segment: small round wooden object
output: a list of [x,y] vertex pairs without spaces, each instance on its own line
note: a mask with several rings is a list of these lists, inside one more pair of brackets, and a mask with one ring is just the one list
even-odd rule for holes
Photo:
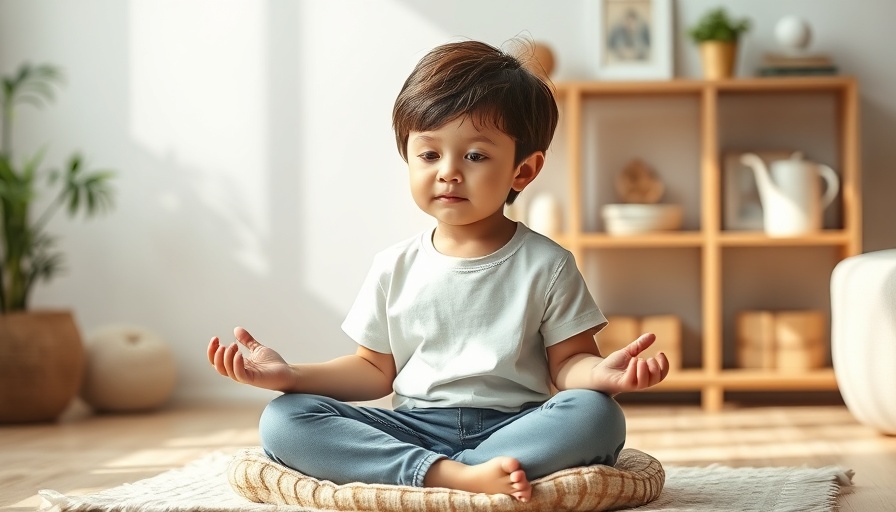
[[652,169],[640,159],[635,159],[616,177],[616,190],[623,202],[649,204],[657,203],[663,195],[665,188],[663,183]]
[[552,51],[549,46],[542,42],[535,42],[517,48],[515,53],[527,70],[545,80],[547,80],[554,69],[555,63],[555,59]]

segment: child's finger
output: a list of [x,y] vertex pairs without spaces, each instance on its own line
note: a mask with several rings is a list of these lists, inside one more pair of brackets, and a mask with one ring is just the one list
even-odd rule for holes
[[668,374],[670,370],[670,364],[668,359],[666,355],[661,351],[656,357],[661,371],[661,376],[660,380],[663,380]]
[[238,327],[234,328],[234,335],[237,340],[241,344],[251,351],[262,345],[258,342],[254,338],[247,330],[242,327]]
[[649,368],[647,362],[639,357],[637,360],[637,378],[638,388],[641,389],[645,387],[649,384],[650,378]]
[[644,333],[626,347],[626,351],[633,357],[637,357],[642,352],[653,344],[656,338],[653,333]]
[[661,367],[658,360],[655,358],[650,358],[647,362],[649,374],[649,381],[648,386],[652,386],[660,382],[661,378]]
[[636,387],[638,382],[637,377],[637,358],[631,358],[629,361],[625,371],[625,376],[624,380],[627,387],[632,388]]
[[233,366],[234,358],[239,352],[239,348],[238,344],[234,343],[229,345],[225,351],[223,360],[226,371],[229,377],[234,378],[234,371]]
[[219,339],[216,337],[212,337],[207,348],[207,356],[210,363],[214,366],[215,353],[219,345]]
[[228,376],[224,364],[224,360],[225,348],[219,345],[216,350],[214,356],[214,365],[219,374],[223,376]]
[[239,382],[244,383],[250,382],[245,367],[245,363],[243,354],[238,351],[234,358],[233,365],[234,378]]

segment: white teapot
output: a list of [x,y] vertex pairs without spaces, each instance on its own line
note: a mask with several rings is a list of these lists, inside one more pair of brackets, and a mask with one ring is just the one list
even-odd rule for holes
[[[770,172],[760,157],[752,153],[746,153],[741,156],[741,162],[752,169],[755,176],[763,211],[763,221],[766,234],[777,237],[797,236],[821,230],[823,210],[832,203],[839,191],[839,179],[837,173],[828,166],[803,159],[802,152],[796,152],[788,159],[777,160],[770,163]],[[826,188],[822,196],[820,178],[826,182]]]

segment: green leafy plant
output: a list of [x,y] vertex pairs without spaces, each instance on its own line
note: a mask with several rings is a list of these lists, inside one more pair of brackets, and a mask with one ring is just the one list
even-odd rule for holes
[[[55,248],[56,239],[45,231],[48,221],[64,208],[71,217],[83,212],[88,217],[110,208],[112,204],[111,170],[86,171],[81,155],[75,151],[61,170],[40,171],[45,150],[23,159],[17,167],[12,150],[12,124],[18,106],[29,104],[40,108],[53,100],[55,88],[63,82],[61,70],[51,65],[31,65],[26,63],[20,66],[17,72],[2,78],[0,140],[0,313],[26,309],[30,291],[38,281],[51,279],[63,269],[63,254]],[[41,183],[52,195],[52,199],[32,222],[32,209],[40,193]]]
[[750,20],[745,18],[737,20],[729,18],[724,8],[719,7],[704,14],[698,21],[696,25],[689,30],[689,34],[694,42],[699,43],[710,41],[737,42],[739,36],[750,28]]

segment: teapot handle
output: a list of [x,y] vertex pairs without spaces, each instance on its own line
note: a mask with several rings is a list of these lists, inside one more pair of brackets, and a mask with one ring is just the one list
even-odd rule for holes
[[839,178],[836,172],[828,166],[823,164],[817,164],[821,175],[824,179],[826,183],[826,189],[821,201],[823,209],[830,205],[836,197],[839,191]]

